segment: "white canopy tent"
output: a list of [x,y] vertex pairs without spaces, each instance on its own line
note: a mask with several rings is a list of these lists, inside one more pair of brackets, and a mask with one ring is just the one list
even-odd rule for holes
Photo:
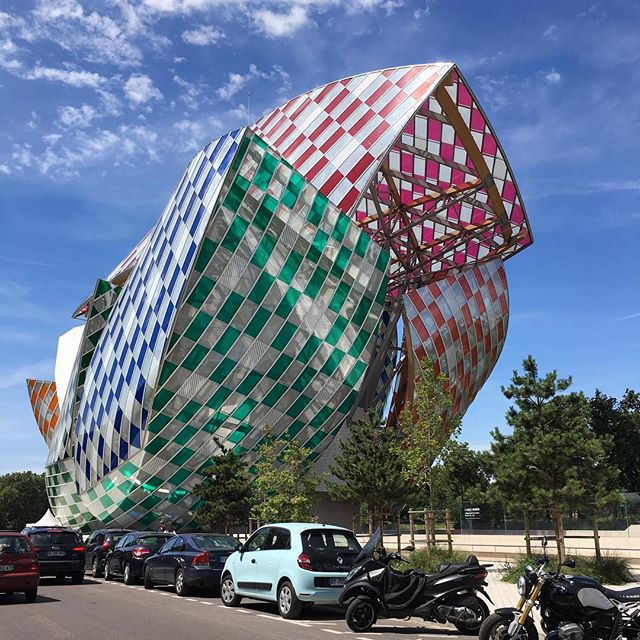
[[52,513],[51,510],[47,510],[43,516],[35,523],[27,523],[26,527],[38,526],[42,527],[55,526],[63,526],[55,517]]

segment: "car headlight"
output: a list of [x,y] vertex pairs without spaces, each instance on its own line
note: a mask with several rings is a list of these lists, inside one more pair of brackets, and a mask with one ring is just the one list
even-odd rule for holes
[[528,585],[527,580],[524,576],[520,576],[518,579],[517,584],[517,588],[518,594],[522,596],[526,596],[528,589]]

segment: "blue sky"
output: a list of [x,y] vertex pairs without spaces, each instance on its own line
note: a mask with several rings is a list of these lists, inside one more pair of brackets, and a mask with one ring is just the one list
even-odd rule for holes
[[0,472],[43,467],[46,451],[31,415],[24,380],[27,376],[52,378],[57,337],[75,324],[69,315],[92,289],[97,277],[106,275],[156,220],[192,153],[222,132],[248,123],[287,98],[334,79],[381,67],[446,60],[458,63],[498,132],[519,183],[534,233],[536,244],[507,263],[511,298],[511,322],[506,346],[496,369],[463,421],[463,436],[476,448],[488,445],[490,428],[503,425],[506,402],[498,390],[529,352],[543,368],[573,374],[575,387],[590,393],[597,387],[614,396],[640,386],[640,268],[638,239],[640,231],[640,35],[640,5],[626,0],[517,2],[497,0],[487,3],[452,0],[248,0],[233,2],[220,0],[1,0],[0,17]]

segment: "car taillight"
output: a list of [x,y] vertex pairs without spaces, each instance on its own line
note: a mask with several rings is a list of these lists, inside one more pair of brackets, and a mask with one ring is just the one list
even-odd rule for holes
[[39,547],[33,546],[32,549],[34,552],[38,552],[42,549]]
[[472,578],[478,580],[483,580],[487,577],[488,573],[486,570],[482,570],[473,574],[472,573]]
[[152,552],[148,549],[143,547],[138,547],[133,550],[133,556],[136,558],[140,558],[151,553]]
[[85,550],[84,546],[77,546],[73,548],[72,551],[77,552],[84,552]]
[[101,548],[101,549],[105,551],[109,550],[110,546],[109,542],[106,541],[102,543]]
[[301,553],[297,558],[297,562],[300,568],[305,569],[303,570],[313,571],[311,559],[309,555],[305,553]]
[[192,561],[192,566],[196,566],[209,565],[209,555],[207,551],[204,552],[194,557]]

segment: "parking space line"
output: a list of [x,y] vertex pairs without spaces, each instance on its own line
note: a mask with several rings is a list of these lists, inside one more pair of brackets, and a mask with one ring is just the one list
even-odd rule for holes
[[347,633],[343,631],[338,631],[338,630],[322,628],[320,630],[325,632],[334,634],[338,635],[342,635]]
[[237,612],[251,615],[252,613],[253,612],[242,609],[232,609]]
[[260,617],[277,620],[281,620],[281,618],[277,616],[273,615],[265,614],[258,614],[257,613],[258,617]]
[[199,600],[192,598],[185,598],[186,600],[194,602],[199,602]]
[[308,623],[301,622],[293,620],[289,620],[281,618],[279,618],[279,621],[290,624],[306,627],[312,627],[312,625]]

